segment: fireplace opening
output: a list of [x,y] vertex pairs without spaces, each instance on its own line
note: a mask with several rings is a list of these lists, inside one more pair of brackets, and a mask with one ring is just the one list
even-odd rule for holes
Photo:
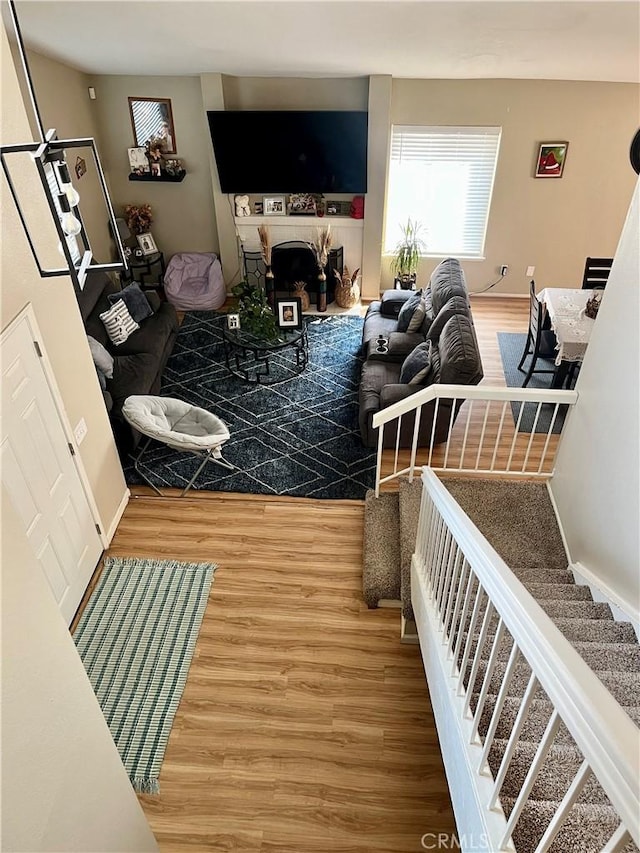
[[[275,281],[275,292],[277,296],[286,296],[292,293],[296,282],[304,280],[311,303],[316,304],[319,286],[318,275],[319,271],[315,261],[315,256],[308,244],[302,241],[289,241],[273,245],[271,263]],[[327,300],[328,304],[334,301],[337,280],[334,274],[335,269],[341,277],[344,269],[343,258],[343,247],[331,248],[325,269]],[[266,268],[260,252],[243,250],[246,280],[253,280],[265,288],[265,280]]]

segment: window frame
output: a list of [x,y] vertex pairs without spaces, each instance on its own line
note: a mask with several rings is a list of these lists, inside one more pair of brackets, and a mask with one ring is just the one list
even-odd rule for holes
[[[489,136],[495,139],[495,153],[493,153],[493,169],[486,196],[486,206],[482,231],[482,241],[477,253],[468,253],[461,249],[429,250],[419,256],[426,258],[440,258],[451,255],[470,261],[481,261],[486,260],[485,252],[489,219],[496,179],[502,134],[502,126],[471,126],[421,125],[392,124],[390,136],[388,159],[388,168],[385,199],[385,211],[382,240],[382,256],[389,258],[395,254],[395,248],[387,245],[388,238],[389,202],[391,195],[391,167],[393,160],[394,134],[400,134],[435,137],[439,135],[475,137]],[[407,211],[406,218],[416,219],[414,211]],[[428,229],[429,223],[418,217],[422,224]],[[476,162],[481,163],[482,159],[478,158]],[[434,162],[425,159],[424,162]]]

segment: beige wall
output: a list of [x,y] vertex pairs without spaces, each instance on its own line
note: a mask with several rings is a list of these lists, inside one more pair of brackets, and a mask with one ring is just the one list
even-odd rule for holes
[[[175,253],[188,251],[215,252],[219,249],[209,166],[209,151],[211,145],[198,77],[137,77],[109,75],[94,77],[91,83],[95,88],[101,154],[109,175],[110,191],[117,217],[122,215],[124,206],[131,203],[151,203],[154,216],[151,232],[167,260]],[[129,182],[128,148],[134,145],[128,102],[129,96],[171,98],[178,158],[183,160],[187,175],[182,183]]]
[[640,618],[640,425],[640,386],[638,380],[640,353],[638,330],[640,315],[640,186],[639,182],[626,221],[602,302],[576,386],[580,398],[565,427],[551,486],[559,511],[572,560],[580,562],[592,575],[603,591],[625,606],[628,614]]
[[[8,851],[150,851],[158,849],[142,813],[72,640],[10,502],[3,490],[1,512],[2,730],[2,826],[1,849]],[[33,305],[71,423],[84,415],[89,429],[81,451],[104,523],[109,524],[126,489],[69,277],[43,280],[38,276],[6,184],[2,179],[2,329],[28,302]],[[1,140],[4,144],[29,142],[31,134],[3,26],[1,30],[2,92]],[[40,204],[33,217],[55,249],[57,237],[48,212]],[[21,182],[26,205],[43,195],[34,173]]]
[[[89,78],[81,72],[29,50],[27,55],[42,121],[46,131],[54,127],[59,138],[96,138],[99,154],[101,149],[98,133],[96,109],[88,94]],[[80,208],[95,259],[102,264],[112,260],[113,250],[107,223],[108,215],[90,149],[68,150],[68,163],[73,183],[81,197]],[[73,169],[78,154],[86,161],[87,172],[78,180]]]
[[2,553],[1,558],[2,612],[2,822],[0,849],[9,853],[33,853],[37,851],[140,853],[158,848],[140,807],[66,625],[59,612],[43,574],[20,528],[20,521],[2,493]]
[[225,109],[236,110],[279,110],[366,110],[368,105],[368,93],[369,81],[367,77],[355,78],[292,78],[234,77],[222,75]]
[[[75,426],[83,416],[87,424],[88,433],[79,450],[98,508],[103,529],[108,530],[126,493],[126,487],[70,277],[41,279],[38,274],[14,205],[3,179],[2,184],[2,277],[0,320],[2,329],[28,304],[32,304],[70,423]],[[3,27],[2,74],[2,116],[1,138],[3,144],[23,143],[32,139]],[[34,214],[30,219],[47,249],[47,259],[60,266],[61,259],[56,250],[58,238],[49,213],[45,208],[41,186],[33,171],[23,177],[22,173],[28,164],[20,160],[16,165],[16,177],[20,179],[21,199]]]
[[[633,191],[635,177],[628,160],[629,143],[638,126],[640,87],[634,84],[526,80],[420,80],[398,79],[393,81],[391,120],[393,124],[502,126],[503,130],[485,249],[485,261],[466,261],[464,266],[470,288],[477,289],[495,280],[500,264],[510,265],[509,277],[493,289],[495,293],[527,293],[526,267],[533,264],[538,287],[580,285],[586,256],[613,256]],[[546,180],[531,177],[539,142],[568,140],[570,146],[562,179]],[[420,279],[426,278],[439,259],[425,259],[420,266]],[[389,287],[391,279],[386,258],[384,284]]]

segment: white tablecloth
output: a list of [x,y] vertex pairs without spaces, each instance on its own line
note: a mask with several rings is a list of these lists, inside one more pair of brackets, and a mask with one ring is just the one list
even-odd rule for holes
[[586,316],[584,311],[587,301],[592,298],[595,290],[585,289],[545,288],[537,296],[539,301],[545,303],[550,319],[552,328],[556,335],[558,341],[556,365],[564,361],[581,362],[585,354],[593,326],[594,320]]

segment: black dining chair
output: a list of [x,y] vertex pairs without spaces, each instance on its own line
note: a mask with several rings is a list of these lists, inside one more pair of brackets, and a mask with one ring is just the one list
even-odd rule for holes
[[597,258],[587,257],[583,274],[582,289],[605,289],[614,258]]
[[553,331],[543,328],[546,315],[546,309],[539,301],[535,292],[535,283],[532,279],[530,286],[530,306],[529,327],[525,347],[517,370],[523,370],[523,365],[528,355],[531,355],[531,361],[523,382],[522,387],[526,387],[534,373],[544,373],[555,374],[556,369],[542,368],[536,369],[536,364],[539,359],[555,360],[556,354],[555,349],[557,341]]

